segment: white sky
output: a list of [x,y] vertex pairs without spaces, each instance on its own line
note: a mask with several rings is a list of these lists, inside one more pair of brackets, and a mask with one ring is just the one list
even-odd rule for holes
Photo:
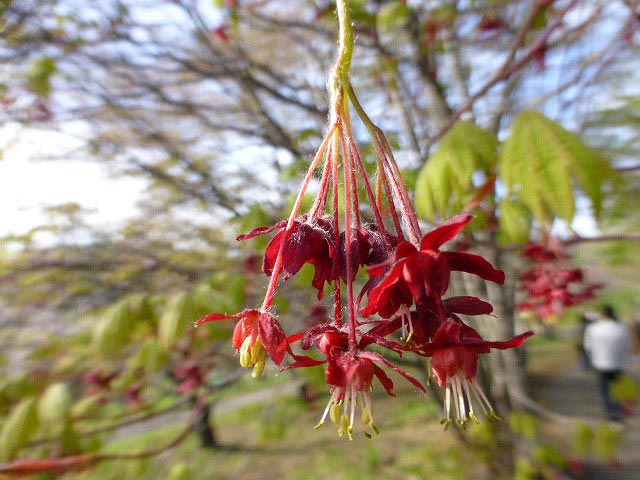
[[[46,219],[42,207],[70,202],[75,202],[95,212],[88,217],[92,223],[103,225],[114,225],[133,214],[139,195],[146,183],[140,179],[128,178],[111,178],[106,169],[98,164],[74,159],[72,151],[81,143],[71,136],[33,129],[23,129],[11,124],[0,127],[0,205],[0,235],[23,233],[43,223]],[[42,160],[43,156],[69,153],[69,159],[65,161]]]
[[[69,135],[34,129],[22,129],[14,123],[0,127],[0,226],[0,236],[24,233],[46,221],[46,216],[43,212],[44,207],[70,202],[75,202],[92,211],[87,220],[93,224],[108,227],[118,225],[135,213],[136,205],[146,184],[141,178],[112,178],[104,166],[94,163],[73,158],[73,150],[81,145],[80,141]],[[595,235],[598,230],[585,202],[579,202],[578,211],[572,227],[579,233],[586,236]],[[52,155],[59,156],[65,153],[69,154],[68,160],[45,160],[42,156]],[[569,233],[559,222],[554,229],[560,235]],[[71,129],[81,133],[83,127],[75,124]]]

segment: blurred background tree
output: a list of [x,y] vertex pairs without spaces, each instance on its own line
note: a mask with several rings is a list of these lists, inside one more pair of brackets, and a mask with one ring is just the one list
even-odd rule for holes
[[[115,176],[137,176],[147,181],[138,214],[110,231],[87,222],[80,204],[51,205],[48,223],[4,239],[0,267],[7,366],[2,391],[3,426],[0,453],[4,460],[20,457],[60,457],[98,452],[106,430],[190,404],[196,414],[189,425],[210,425],[209,410],[220,391],[236,381],[227,327],[192,329],[192,322],[209,311],[237,311],[260,295],[259,252],[264,243],[241,245],[232,241],[237,234],[282,218],[321,138],[327,115],[326,80],[335,52],[336,27],[333,2],[260,0],[223,1],[5,0],[0,3],[1,123],[17,123],[28,129],[57,130],[80,142],[72,160],[101,163]],[[517,253],[529,241],[577,248],[576,257],[599,267],[588,270],[595,280],[633,277],[638,268],[637,138],[639,3],[628,1],[459,1],[419,2],[351,0],[357,38],[352,79],[364,106],[392,141],[425,222],[438,222],[466,208],[476,216],[468,244],[489,254],[511,280],[504,289],[488,290],[499,320],[479,324],[493,338],[511,337],[519,320],[515,310],[519,274],[530,267]],[[494,378],[492,392],[502,412],[531,404],[523,365],[514,351],[493,355],[485,372]],[[513,472],[518,447],[512,424],[503,421],[492,433],[502,455],[491,455],[493,472]],[[292,288],[280,311],[295,319],[297,305],[312,303],[312,293]],[[583,219],[599,219],[601,231],[579,232]],[[629,295],[617,298],[630,315],[638,305]],[[42,335],[42,310],[55,313],[46,319],[55,335]],[[460,278],[459,290],[471,294],[481,287]],[[204,445],[218,443],[210,426],[201,437]],[[70,463],[69,468],[96,462],[92,456]],[[634,291],[632,282],[619,282],[614,287]],[[614,242],[584,242],[584,235]],[[25,345],[14,345],[17,330]],[[461,431],[459,441],[471,441]]]

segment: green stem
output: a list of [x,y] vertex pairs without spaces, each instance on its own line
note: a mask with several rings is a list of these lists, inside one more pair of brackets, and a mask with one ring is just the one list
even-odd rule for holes
[[349,6],[349,0],[337,0],[336,3],[339,25],[339,44],[338,55],[329,82],[329,86],[331,97],[331,103],[330,107],[331,111],[330,123],[334,124],[337,119],[343,90],[348,81],[355,40]]

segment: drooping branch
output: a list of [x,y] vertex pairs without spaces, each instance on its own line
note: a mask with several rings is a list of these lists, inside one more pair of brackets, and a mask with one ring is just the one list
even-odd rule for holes
[[[521,42],[533,24],[536,16],[528,15],[513,43],[509,53],[506,59],[493,76],[472,95],[452,114],[444,125],[429,141],[427,151],[430,151],[434,144],[442,138],[461,117],[464,113],[471,109],[478,100],[482,98],[495,86],[499,83],[507,79],[534,60],[541,50],[545,48],[548,40],[552,33],[562,26],[564,17],[576,4],[578,0],[572,0],[568,5],[558,12],[555,19],[542,35],[533,44],[517,61],[515,60],[516,54],[521,45]],[[537,5],[542,5],[542,2],[536,2]],[[535,11],[537,7],[534,7],[531,13]]]

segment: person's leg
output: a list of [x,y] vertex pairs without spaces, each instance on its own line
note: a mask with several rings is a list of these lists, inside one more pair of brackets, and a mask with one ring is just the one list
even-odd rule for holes
[[613,399],[611,395],[611,387],[613,383],[619,377],[621,373],[618,369],[614,371],[610,371],[600,372],[601,380],[601,388],[607,412],[608,419],[616,421],[622,419],[621,405]]

